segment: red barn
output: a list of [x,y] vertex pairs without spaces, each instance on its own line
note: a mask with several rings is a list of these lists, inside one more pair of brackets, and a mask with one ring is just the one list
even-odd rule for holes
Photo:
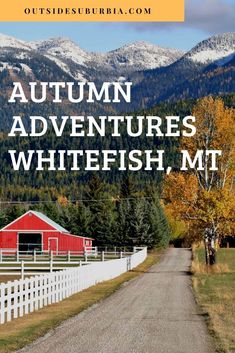
[[39,251],[47,251],[47,250],[56,252],[61,251],[83,251],[85,247],[92,247],[92,239],[90,238],[78,236],[71,234],[65,229],[43,214],[39,212],[30,210],[26,213],[11,223],[0,230],[0,249],[17,249],[24,252],[32,251],[35,249]]

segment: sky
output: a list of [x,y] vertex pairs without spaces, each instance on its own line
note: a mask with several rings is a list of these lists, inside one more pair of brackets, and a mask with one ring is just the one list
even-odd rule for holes
[[84,49],[91,51],[103,52],[118,48],[125,44],[137,41],[145,41],[162,46],[176,48],[184,50],[189,50],[200,41],[205,39],[215,34],[235,31],[235,0],[185,0],[185,11],[186,19],[184,23],[97,23],[93,22],[89,23],[79,23],[69,22],[54,23],[50,22],[36,23],[20,23],[14,22],[4,23],[0,23],[0,33],[6,34],[24,40],[34,40],[47,39],[53,37],[66,37],[71,39]]

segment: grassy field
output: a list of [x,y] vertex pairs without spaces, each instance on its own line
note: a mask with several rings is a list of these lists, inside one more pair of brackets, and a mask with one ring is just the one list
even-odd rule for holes
[[194,260],[192,265],[192,269],[194,273],[193,280],[193,285],[196,295],[197,300],[207,315],[207,321],[209,329],[215,339],[218,353],[235,353],[235,249],[220,249],[217,254],[218,265],[217,263],[211,271],[204,265],[204,249],[198,249],[194,251]]
[[123,283],[135,278],[145,272],[154,264],[158,262],[164,252],[159,250],[150,253],[144,263],[143,263],[136,268],[112,280],[104,282],[89,288],[66,299],[59,303],[53,304],[21,318],[16,319],[10,322],[0,326],[0,353],[7,353],[21,348],[30,343],[37,338],[45,334],[50,330],[56,327],[63,321],[75,315],[94,304],[107,297],[117,290]]

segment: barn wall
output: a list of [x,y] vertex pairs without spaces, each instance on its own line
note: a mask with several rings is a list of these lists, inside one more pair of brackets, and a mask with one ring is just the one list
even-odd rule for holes
[[44,250],[48,250],[49,238],[57,238],[58,240],[58,250],[61,251],[69,251],[67,250],[76,251],[82,251],[84,248],[83,242],[84,238],[80,237],[73,236],[58,232],[45,232],[43,235],[43,240],[44,244],[43,248]]
[[[57,232],[53,231],[55,232],[43,232],[42,236],[43,246],[43,250],[49,250],[48,246],[49,244],[49,238],[57,238],[58,240],[58,250],[61,251],[69,251],[67,250],[76,251],[83,251],[86,238],[78,237],[60,233],[61,232]],[[6,231],[8,232],[1,231],[0,234],[0,248],[5,249],[16,249],[17,247],[17,238],[18,232],[12,231]],[[87,245],[85,246],[92,246],[92,241],[91,239],[87,239]]]
[[[43,249],[45,250],[49,250],[49,238],[57,238],[58,240],[58,250],[61,251],[69,251],[67,250],[76,251],[83,251],[85,246],[92,246],[92,240],[88,238],[76,237],[78,236],[73,236],[71,235],[58,232],[44,232],[43,237]],[[86,239],[87,239],[87,245],[86,244]]]
[[0,248],[5,249],[16,249],[17,247],[17,232],[11,231],[13,232],[8,232],[0,231]]

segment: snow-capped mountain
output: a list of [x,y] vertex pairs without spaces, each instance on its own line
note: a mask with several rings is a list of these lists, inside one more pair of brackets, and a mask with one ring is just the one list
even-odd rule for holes
[[0,53],[1,57],[6,58],[6,60],[1,60],[0,58],[0,72],[1,72],[6,69],[9,70],[13,70],[17,72],[23,71],[29,75],[31,75],[31,70],[28,66],[24,64],[16,66],[15,63],[9,62],[9,57],[12,59],[17,58],[17,60],[22,59],[28,58],[29,53],[32,49],[30,45],[27,42],[20,40],[14,38],[3,34],[0,34]]
[[[22,80],[26,83],[32,80],[45,81],[93,81],[98,85],[107,80],[111,82],[116,81],[122,82],[127,80],[133,82],[132,91],[132,102],[126,105],[111,108],[116,112],[133,111],[154,106],[157,102],[193,98],[211,94],[225,94],[235,91],[235,33],[228,33],[215,36],[201,42],[191,50],[185,54],[178,50],[164,48],[145,42],[137,42],[106,53],[99,53],[89,52],[80,48],[77,44],[66,38],[56,38],[34,42],[26,42],[4,35],[0,35],[0,85],[5,86],[8,79],[8,87],[13,80]],[[93,110],[104,113],[102,105],[94,108],[90,106]],[[87,112],[85,104],[82,111]]]
[[103,72],[107,70],[113,79],[115,74],[124,78],[129,73],[165,67],[174,63],[181,59],[189,60],[197,64],[206,65],[216,61],[218,65],[228,61],[230,57],[232,58],[235,51],[235,33],[224,33],[226,34],[217,35],[201,42],[191,50],[185,54],[181,51],[176,49],[165,48],[145,42],[136,42],[106,53],[94,53],[83,50],[74,42],[66,38],[55,38],[33,42],[27,42],[5,35],[0,35],[0,55],[10,51],[14,58],[23,59],[31,52],[37,55],[44,56],[54,62],[69,75],[76,79],[88,79],[92,78],[88,72],[96,70]]
[[32,42],[30,44],[33,49],[56,63],[58,66],[75,79],[81,81],[86,81],[87,78],[80,66],[85,66],[91,59],[91,54],[86,51],[82,49],[74,42],[67,38],[58,37],[40,41]]
[[[181,57],[184,53],[178,49],[163,48],[159,46],[144,42],[138,42],[124,46],[118,49],[104,53],[89,52],[82,49],[74,42],[66,38],[53,38],[46,40],[31,42],[26,42],[4,35],[0,35],[0,55],[10,51],[12,58],[23,59],[30,56],[29,51],[33,55],[38,54],[47,58],[54,62],[58,67],[75,79],[83,81],[95,79],[96,72],[101,79],[106,75],[105,71],[107,71],[111,80],[119,80],[127,76],[132,72],[158,68],[166,66],[174,62]],[[4,67],[8,66],[4,62]]]
[[91,59],[91,55],[87,52],[79,47],[77,44],[70,40],[66,38],[62,38],[61,37],[57,38],[52,38],[48,40],[43,41],[33,42],[30,43],[31,47],[43,54],[54,57],[59,57],[59,58],[71,60],[77,64],[82,65]]
[[194,98],[210,95],[220,95],[235,92],[235,33],[227,33],[220,35],[214,36],[200,43],[178,60],[168,66],[149,71],[143,71],[140,76],[136,71],[132,76],[130,81],[134,82],[132,93],[132,100],[136,106],[132,109],[138,111],[141,102],[143,102],[141,108],[154,106],[157,102],[166,101],[176,101],[181,99]]
[[179,50],[175,49],[165,48],[145,42],[137,42],[130,44],[109,52],[103,56],[103,60],[114,69],[118,69],[119,70],[125,68],[134,71],[153,69],[160,67],[166,66],[174,62],[182,56],[183,52]]
[[223,33],[225,34],[216,35],[209,38],[203,41],[196,45],[193,49],[186,53],[184,57],[191,60],[196,63],[204,64],[208,64],[215,61],[222,60],[226,57],[230,56],[230,55],[234,54],[235,50],[235,33]]
[[0,48],[12,48],[17,49],[30,50],[32,49],[30,45],[26,42],[21,40],[15,39],[17,38],[12,37],[2,34],[0,34]]
[[80,66],[94,67],[103,69],[105,67],[109,70],[116,70],[124,72],[146,70],[169,65],[183,55],[183,52],[176,49],[161,48],[159,46],[144,42],[137,42],[106,53],[90,53],[82,49],[71,40],[64,38],[53,38],[48,40],[30,43],[32,48],[47,56],[47,57],[56,62],[61,66],[61,62],[67,72],[69,72],[68,64],[72,62],[73,63]]

